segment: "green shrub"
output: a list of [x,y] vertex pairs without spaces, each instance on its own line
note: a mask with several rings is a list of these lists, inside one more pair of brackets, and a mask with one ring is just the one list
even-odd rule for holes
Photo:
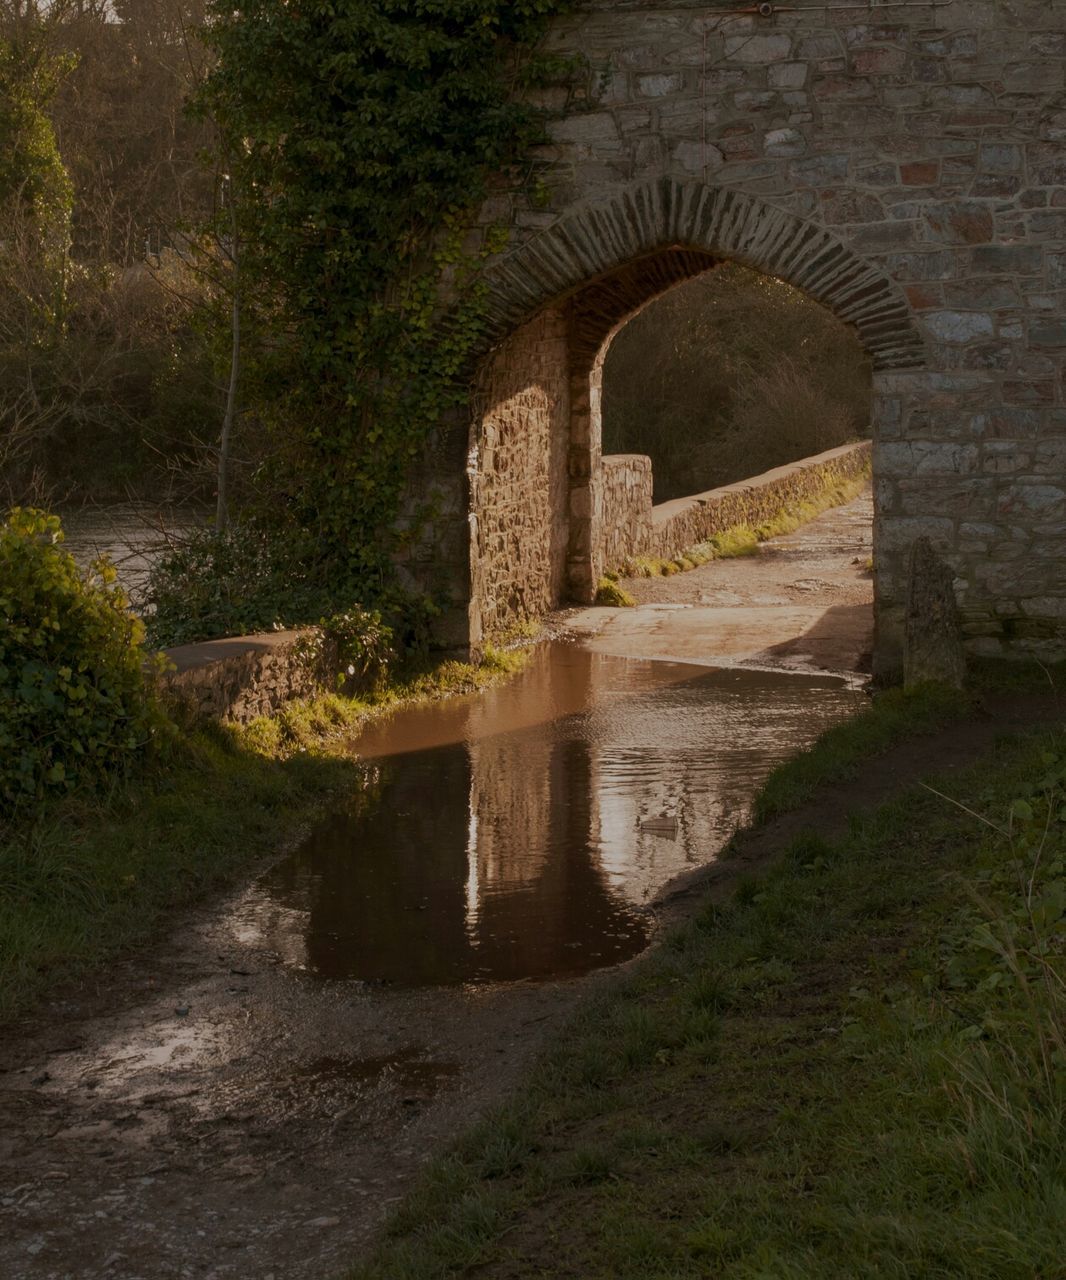
[[153,610],[147,624],[149,641],[155,646],[170,647],[223,637],[306,626],[322,626],[343,653],[351,649],[340,670],[354,664],[362,675],[383,676],[399,657],[409,661],[428,654],[432,625],[439,608],[428,598],[405,595],[392,584],[366,583],[374,611],[351,599],[343,585],[339,588],[302,552],[289,556],[272,533],[253,519],[246,519],[219,533],[209,528],[194,531],[152,566],[147,599]]
[[317,620],[330,610],[328,600],[302,580],[300,574],[277,562],[273,541],[251,522],[241,522],[220,533],[212,529],[197,530],[161,558],[152,569],[148,597],[154,609],[148,625],[152,644],[173,646],[226,636],[243,635]]
[[142,624],[129,610],[127,598],[116,584],[114,569],[103,560],[83,575],[62,547],[63,536],[58,518],[37,510],[14,508],[0,527],[0,815],[5,817],[28,810],[49,795],[62,794],[80,784],[97,782],[130,764],[150,740],[159,721],[145,675]]
[[339,690],[356,692],[380,690],[390,675],[397,658],[391,628],[383,624],[380,614],[354,606],[346,612],[322,620],[318,628],[301,641],[305,658],[321,672],[324,662],[332,663],[334,669],[328,673]]

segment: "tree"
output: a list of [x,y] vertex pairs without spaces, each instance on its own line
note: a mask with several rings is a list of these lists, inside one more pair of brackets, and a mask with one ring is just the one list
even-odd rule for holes
[[73,69],[73,58],[50,51],[40,29],[27,25],[16,39],[0,37],[0,213],[8,230],[0,251],[0,288],[24,293],[28,283],[27,268],[41,268],[47,297],[33,299],[45,324],[53,326],[62,321],[71,236],[73,187],[61,158],[48,109],[66,75]]

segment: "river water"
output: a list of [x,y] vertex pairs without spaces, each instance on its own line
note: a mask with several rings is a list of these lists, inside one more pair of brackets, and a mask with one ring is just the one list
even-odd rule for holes
[[260,879],[236,913],[241,941],[267,948],[296,969],[322,978],[417,986],[571,976],[627,959],[645,946],[649,933],[648,903],[670,879],[711,859],[748,815],[753,793],[772,767],[856,709],[862,697],[842,680],[740,670],[715,671],[680,663],[629,661],[599,656],[571,643],[540,646],[525,673],[500,689],[427,707],[412,707],[374,725],[351,744],[366,762],[363,787],[344,805],[324,818],[303,844]]
[[116,568],[117,579],[129,596],[134,608],[144,608],[150,570],[164,552],[192,531],[207,525],[211,514],[206,508],[193,506],[165,508],[146,503],[126,503],[95,507],[88,506],[60,512],[65,537],[64,546],[81,568],[87,568],[98,556],[105,555]]

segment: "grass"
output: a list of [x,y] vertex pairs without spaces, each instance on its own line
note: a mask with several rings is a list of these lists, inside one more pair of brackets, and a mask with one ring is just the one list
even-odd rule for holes
[[402,705],[481,691],[521,671],[529,661],[530,646],[514,642],[510,648],[487,646],[480,665],[448,660],[422,670],[413,670],[376,691],[353,697],[325,692],[311,699],[290,702],[276,716],[259,718],[235,732],[243,744],[259,754],[282,759],[294,751],[333,752],[363,724]]
[[636,600],[616,581],[608,575],[600,579],[597,591],[594,600],[595,605],[603,607],[632,607],[636,606]]
[[1066,660],[1045,664],[1031,658],[1026,660],[975,657],[971,655],[967,661],[968,681],[976,690],[991,693],[1024,694],[1028,693],[1050,695],[1066,692]]
[[727,1277],[734,1280],[956,1277],[978,1280],[1064,1277],[1062,1224],[1066,1221],[1064,911],[1066,904],[1066,733],[1000,745],[981,765],[940,785],[979,818],[920,788],[906,792],[831,844],[812,832],[793,840],[774,869],[723,904],[710,902],[593,1004],[547,1054],[518,1096],[433,1166],[393,1220],[378,1251],[350,1272],[351,1280],[417,1280],[461,1275],[633,1280]]
[[764,821],[810,800],[822,784],[846,781],[858,775],[864,760],[881,753],[907,738],[937,730],[966,712],[973,704],[970,696],[946,686],[931,683],[906,689],[899,688],[884,691],[860,714],[824,733],[811,749],[787,760],[772,771],[755,801],[754,816],[757,821]]
[[353,700],[330,694],[288,706],[280,715],[244,726],[198,728],[169,735],[137,777],[116,783],[106,796],[77,796],[49,809],[31,825],[0,833],[0,1023],[26,1010],[40,997],[121,951],[151,938],[167,915],[229,882],[251,865],[295,839],[332,797],[360,786],[362,775],[357,763],[343,754],[346,741],[360,724],[403,703],[476,690],[507,677],[526,664],[528,650],[489,650],[481,667],[448,661],[392,684],[375,695]]
[[619,577],[643,577],[668,576],[693,569],[711,561],[757,554],[761,543],[793,532],[828,510],[851,501],[860,495],[868,485],[870,476],[868,467],[860,475],[825,488],[814,500],[787,504],[759,526],[740,524],[729,528],[671,558],[644,556],[630,557],[604,580],[614,580]]

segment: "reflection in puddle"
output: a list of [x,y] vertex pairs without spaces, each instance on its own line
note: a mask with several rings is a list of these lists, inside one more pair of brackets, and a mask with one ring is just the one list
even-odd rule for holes
[[419,985],[576,975],[626,959],[641,950],[649,937],[645,903],[674,875],[710,860],[746,816],[752,796],[771,767],[856,710],[862,697],[840,680],[612,659],[566,645],[543,646],[522,676],[500,690],[427,708],[411,708],[369,730],[353,747],[368,760],[365,788],[344,808],[327,817],[300,848],[264,876],[238,913],[241,937],[274,949],[287,963],[323,977]]

